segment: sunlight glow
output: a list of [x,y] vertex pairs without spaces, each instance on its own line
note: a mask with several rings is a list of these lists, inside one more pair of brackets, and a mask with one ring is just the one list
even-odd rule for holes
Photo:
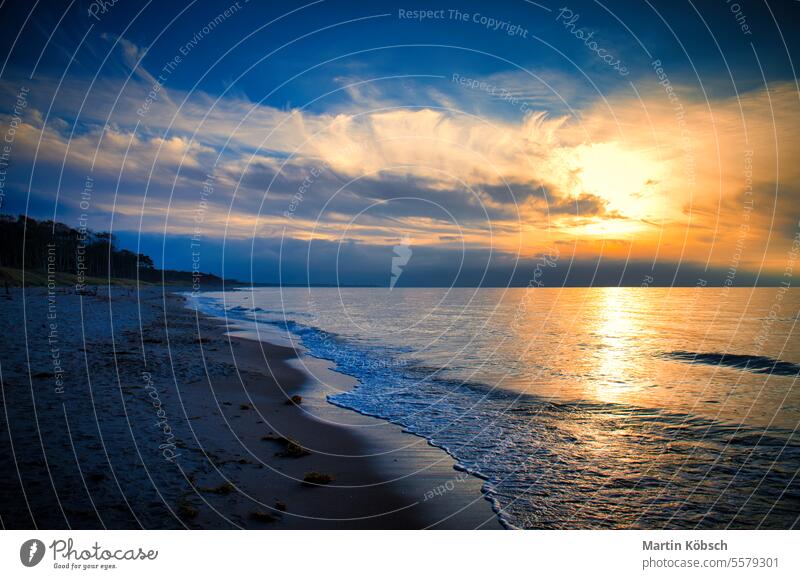
[[589,193],[599,196],[608,201],[610,211],[618,211],[635,218],[645,217],[657,209],[652,198],[656,186],[662,179],[662,167],[646,153],[628,150],[616,142],[581,145],[575,149],[575,164],[578,174],[578,178],[573,190],[573,194]]

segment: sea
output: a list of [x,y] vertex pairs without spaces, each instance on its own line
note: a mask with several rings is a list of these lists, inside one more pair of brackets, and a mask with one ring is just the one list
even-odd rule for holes
[[337,370],[358,380],[354,389],[330,391],[329,403],[393,422],[453,455],[459,468],[484,480],[483,491],[505,525],[516,528],[555,529],[643,528],[648,529],[797,528],[800,524],[800,387],[800,290],[785,287],[765,288],[274,288],[259,287],[197,294],[193,301],[202,312],[221,317],[258,339],[292,344],[304,354],[331,361]]

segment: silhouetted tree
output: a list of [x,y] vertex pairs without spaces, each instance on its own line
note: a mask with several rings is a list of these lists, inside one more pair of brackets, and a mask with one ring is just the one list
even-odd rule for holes
[[[192,272],[157,269],[151,257],[124,249],[118,249],[115,236],[107,232],[80,231],[53,220],[37,221],[24,215],[16,216],[0,215],[0,267],[48,271],[48,266],[52,271],[77,274],[80,266],[87,277],[139,278],[145,281],[169,281],[190,283],[194,282]],[[204,282],[218,283],[222,279],[210,274],[200,274]]]

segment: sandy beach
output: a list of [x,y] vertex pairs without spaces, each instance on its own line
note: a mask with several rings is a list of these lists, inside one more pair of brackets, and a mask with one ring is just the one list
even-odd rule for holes
[[331,405],[325,400],[331,384],[345,389],[355,385],[354,379],[335,373],[328,362],[298,355],[293,348],[243,338],[220,321],[196,313],[179,293],[152,287],[100,289],[97,296],[77,296],[67,288],[16,288],[2,302],[0,321],[7,330],[2,336],[2,469],[9,474],[2,479],[0,514],[4,528],[230,528],[333,529],[502,528],[476,477],[455,470],[452,457],[392,424]]

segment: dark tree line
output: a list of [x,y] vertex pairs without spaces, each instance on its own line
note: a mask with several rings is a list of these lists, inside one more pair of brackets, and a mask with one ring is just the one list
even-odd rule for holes
[[197,284],[201,278],[204,285],[221,285],[224,281],[214,274],[185,271],[156,269],[153,260],[147,255],[118,248],[115,237],[111,233],[74,229],[62,223],[49,220],[38,221],[21,214],[17,217],[0,214],[0,267],[46,271],[52,261],[52,271],[88,277],[137,279],[148,282],[166,282],[186,284]]
[[138,272],[141,278],[154,279],[157,271],[152,260],[149,256],[118,248],[114,236],[105,232],[82,231],[52,220],[38,221],[23,215],[18,216],[0,215],[0,266],[19,269],[29,269],[47,271],[49,263],[54,271],[75,274],[82,272],[84,276],[101,277],[136,278]]

